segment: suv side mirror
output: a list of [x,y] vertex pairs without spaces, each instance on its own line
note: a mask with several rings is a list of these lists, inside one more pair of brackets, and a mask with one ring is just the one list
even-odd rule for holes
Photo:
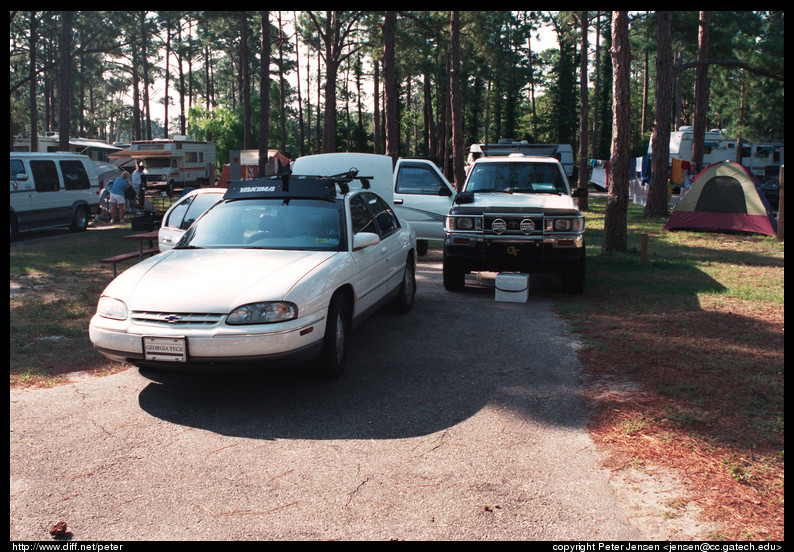
[[473,203],[474,201],[474,192],[460,192],[455,196],[454,203],[458,204]]
[[572,193],[572,197],[588,197],[589,193],[589,189],[585,188],[578,187],[574,189]]

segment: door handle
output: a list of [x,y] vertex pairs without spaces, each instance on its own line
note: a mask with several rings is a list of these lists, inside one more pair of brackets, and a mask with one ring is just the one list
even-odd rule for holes
[[403,199],[397,198],[394,199],[394,204],[403,204]]

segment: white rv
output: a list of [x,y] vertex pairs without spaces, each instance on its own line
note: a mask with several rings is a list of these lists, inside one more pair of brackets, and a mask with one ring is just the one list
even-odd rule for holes
[[[713,129],[705,132],[703,163],[705,167],[717,162],[728,160],[738,162],[757,176],[777,176],[780,167],[783,163],[784,152],[783,143],[762,143],[758,144],[742,141],[741,161],[737,155],[737,139],[728,138],[723,130]],[[693,126],[684,126],[677,131],[671,132],[669,154],[669,160],[678,159],[691,162],[694,132]],[[651,143],[647,152],[651,153]]]
[[170,192],[177,188],[209,186],[214,183],[216,172],[216,148],[213,142],[194,141],[185,136],[178,136],[172,140],[160,139],[133,141],[127,154],[136,163],[143,163],[147,187],[167,187]]
[[510,139],[501,139],[497,142],[485,144],[471,144],[467,161],[468,165],[473,164],[475,160],[481,157],[507,156],[513,153],[520,153],[532,157],[552,157],[559,160],[567,176],[571,178],[573,171],[573,156],[572,147],[568,144],[532,144],[525,141],[516,142]]

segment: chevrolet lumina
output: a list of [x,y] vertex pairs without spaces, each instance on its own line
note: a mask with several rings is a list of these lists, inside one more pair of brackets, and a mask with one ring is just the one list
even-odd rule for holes
[[231,183],[224,199],[204,213],[187,231],[174,247],[128,269],[108,285],[100,297],[96,313],[90,324],[90,339],[98,351],[109,358],[145,367],[207,371],[244,366],[262,367],[306,360],[315,360],[319,373],[337,378],[345,367],[351,330],[367,316],[388,302],[401,312],[410,310],[414,302],[416,239],[412,228],[398,219],[387,202],[367,188],[367,179],[351,173],[334,177],[292,176]]
[[557,272],[562,278],[564,289],[577,294],[583,290],[585,278],[584,218],[579,211],[573,198],[587,195],[587,189],[577,189],[572,193],[560,162],[555,158],[525,156],[519,153],[503,157],[485,157],[476,160],[470,169],[462,192],[457,195],[445,220],[445,235],[443,265],[443,282],[446,290],[455,291],[464,288],[466,272],[475,271]]

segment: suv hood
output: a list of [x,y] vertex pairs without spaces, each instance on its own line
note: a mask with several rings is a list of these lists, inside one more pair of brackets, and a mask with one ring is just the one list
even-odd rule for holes
[[558,210],[563,209],[577,209],[577,205],[571,196],[546,193],[488,193],[476,192],[474,196],[474,202],[460,207],[466,207],[468,211],[473,208],[485,210],[497,209],[502,210],[519,209],[523,211],[530,210],[542,211],[548,209]]

